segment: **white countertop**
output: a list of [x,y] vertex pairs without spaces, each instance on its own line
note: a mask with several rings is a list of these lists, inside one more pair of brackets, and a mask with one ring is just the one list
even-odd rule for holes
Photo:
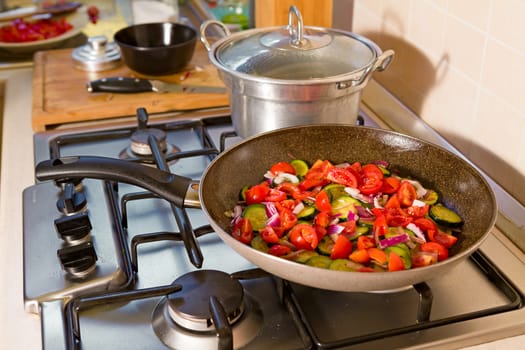
[[0,205],[0,297],[1,303],[0,312],[0,349],[28,349],[35,350],[41,348],[40,325],[39,316],[26,313],[24,309],[23,292],[22,225],[22,192],[25,187],[34,184],[34,175],[33,152],[31,120],[31,91],[32,69],[22,69],[13,71],[0,71],[0,79],[6,81],[3,125],[1,170]]
[[[23,294],[22,223],[22,192],[25,188],[34,184],[33,148],[31,121],[31,91],[32,73],[31,69],[21,69],[13,71],[0,71],[0,80],[6,81],[2,144],[0,202],[0,298],[2,302],[0,308],[0,349],[26,349],[37,350],[41,348],[40,318],[36,315],[26,313],[24,309]],[[525,349],[525,336],[519,336],[469,348],[473,350],[492,349]]]

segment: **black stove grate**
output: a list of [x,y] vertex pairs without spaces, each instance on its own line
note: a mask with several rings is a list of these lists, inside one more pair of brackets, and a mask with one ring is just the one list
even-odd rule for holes
[[[412,286],[418,296],[418,312],[414,315],[412,324],[396,328],[390,328],[385,330],[363,334],[352,334],[352,328],[348,328],[347,336],[336,339],[325,339],[317,332],[317,328],[312,321],[313,317],[306,312],[305,301],[297,297],[297,289],[305,288],[285,281],[284,285],[287,291],[286,295],[290,300],[290,312],[295,313],[298,327],[304,327],[304,333],[310,336],[316,349],[336,349],[396,336],[442,326],[473,319],[518,309],[522,307],[524,298],[518,290],[479,249],[471,255],[470,259],[508,300],[505,304],[494,307],[449,317],[430,320],[433,294],[431,289],[425,282]],[[376,315],[381,318],[386,315]]]
[[[281,301],[295,322],[305,348],[329,349],[347,347],[389,337],[394,337],[400,335],[517,309],[523,307],[523,296],[486,256],[478,250],[470,258],[483,274],[507,299],[506,304],[445,318],[431,319],[433,291],[425,282],[412,287],[416,291],[418,307],[412,324],[361,334],[350,334],[344,337],[327,339],[319,334],[303,300],[300,296],[304,289],[312,290],[307,287],[299,286],[289,282],[276,279]],[[214,232],[208,224],[194,229],[184,209],[171,204],[180,232],[154,232],[138,234],[131,239],[131,247],[121,247],[130,272],[130,282],[125,287],[132,287],[132,281],[138,273],[138,257],[137,250],[139,245],[161,241],[183,241],[191,262],[199,269],[202,265],[203,257],[198,244],[198,237]],[[229,116],[221,116],[192,121],[180,121],[157,124],[154,127],[169,131],[187,129],[194,130],[200,137],[202,149],[184,151],[167,156],[163,155],[154,137],[150,137],[149,142],[158,169],[168,171],[168,162],[178,159],[197,156],[208,156],[210,160],[226,148],[226,139],[236,136],[233,131],[221,134],[218,148],[208,132],[208,126],[232,124]],[[166,295],[177,292],[181,287],[176,284],[145,289],[129,290],[80,296],[72,299],[67,305],[66,310],[68,349],[80,348],[81,339],[79,324],[79,311],[98,305]],[[60,147],[64,145],[128,137],[134,132],[134,126],[108,131],[98,131],[61,135],[52,140],[49,145],[51,158],[60,158]],[[131,202],[156,197],[156,195],[146,191],[124,194],[118,202],[118,183],[107,183],[106,190],[114,206],[112,210],[122,233],[123,246],[128,227],[127,204]],[[233,277],[238,279],[269,278],[268,274],[256,268],[256,270],[242,271]],[[129,161],[141,161],[137,158]]]

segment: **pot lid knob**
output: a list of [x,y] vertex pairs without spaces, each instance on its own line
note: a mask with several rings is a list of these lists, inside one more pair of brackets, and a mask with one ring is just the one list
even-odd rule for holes
[[120,62],[120,50],[115,43],[109,43],[106,36],[100,35],[102,36],[95,36],[88,38],[86,45],[74,49],[72,56],[75,68],[83,70],[95,72],[115,68]]
[[263,46],[286,50],[308,50],[317,49],[329,45],[333,38],[325,32],[311,29],[305,30],[301,13],[296,6],[292,5],[289,9],[288,20],[288,25],[282,30],[271,32],[261,37],[260,41]]

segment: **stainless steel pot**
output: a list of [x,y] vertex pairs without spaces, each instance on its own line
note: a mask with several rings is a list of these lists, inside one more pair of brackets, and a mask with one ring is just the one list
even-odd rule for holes
[[[301,15],[295,6],[290,6],[288,26],[280,27],[259,28],[231,34],[227,27],[221,22],[212,20],[204,22],[201,26],[201,40],[209,53],[209,59],[218,70],[222,79],[229,90],[232,121],[239,136],[244,137],[288,126],[321,123],[354,124],[356,120],[362,91],[374,71],[381,71],[387,68],[395,54],[391,49],[384,52],[374,43],[368,39],[351,32],[317,27],[304,27]],[[211,44],[207,36],[208,29],[214,26],[220,27],[226,36]]]

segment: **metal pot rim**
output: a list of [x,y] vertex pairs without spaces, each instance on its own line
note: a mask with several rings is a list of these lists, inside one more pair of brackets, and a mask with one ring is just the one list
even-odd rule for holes
[[[200,29],[202,42],[208,51],[210,60],[214,65],[225,73],[244,79],[281,84],[316,84],[354,79],[358,75],[363,75],[363,71],[368,72],[376,63],[382,51],[374,42],[365,37],[355,33],[337,29],[311,26],[302,26],[302,19],[298,20],[301,34],[297,40],[293,35],[300,30],[294,27],[291,18],[288,26],[278,26],[257,28],[239,32],[232,34],[222,22],[213,20],[204,22]],[[211,45],[206,36],[206,30],[213,25],[220,27],[224,33],[224,37],[218,39]],[[291,74],[285,73],[285,69],[296,70]],[[351,55],[348,59],[341,55],[347,52]],[[307,74],[312,76],[302,76],[303,72]],[[296,46],[295,41],[301,42]],[[302,72],[296,76],[296,72]]]

